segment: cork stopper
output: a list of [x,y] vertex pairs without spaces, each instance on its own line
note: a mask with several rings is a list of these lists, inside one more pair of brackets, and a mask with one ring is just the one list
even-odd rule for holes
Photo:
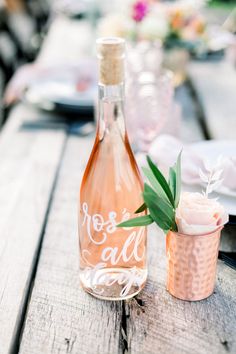
[[105,37],[97,40],[97,50],[99,61],[99,82],[105,85],[116,85],[122,83],[124,80],[124,68],[125,46],[125,40],[121,38],[117,37]]

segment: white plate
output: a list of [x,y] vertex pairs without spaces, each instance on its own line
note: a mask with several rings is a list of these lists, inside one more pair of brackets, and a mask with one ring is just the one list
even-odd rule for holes
[[54,68],[49,67],[42,75],[34,80],[30,85],[28,89],[25,93],[25,97],[26,101],[47,110],[53,110],[56,104],[60,104],[70,109],[71,106],[80,108],[81,107],[93,107],[97,92],[97,88],[96,67],[94,61],[89,59],[80,62],[76,65],[68,64],[59,65]]
[[191,148],[193,148],[196,152],[197,153],[202,156],[206,156],[211,160],[216,161],[219,155],[222,155],[228,157],[236,157],[236,140],[205,140],[207,141],[202,141],[192,144],[191,143]]

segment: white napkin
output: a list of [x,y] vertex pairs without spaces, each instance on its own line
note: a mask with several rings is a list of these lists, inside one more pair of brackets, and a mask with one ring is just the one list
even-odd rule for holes
[[[149,153],[150,157],[160,166],[158,167],[167,175],[169,167],[174,164],[180,151],[182,150],[182,182],[186,184],[202,184],[199,174],[199,170],[204,168],[209,163],[214,166],[215,161],[208,161],[207,150],[205,154],[198,152],[195,144],[185,144],[172,136],[168,135],[161,135],[155,139],[150,148]],[[236,151],[232,151],[232,157],[226,156],[222,156],[219,163],[218,168],[223,169],[222,176],[223,179],[222,186],[236,193]]]

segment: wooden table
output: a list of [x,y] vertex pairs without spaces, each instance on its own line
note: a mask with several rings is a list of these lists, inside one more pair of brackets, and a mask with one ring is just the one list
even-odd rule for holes
[[[145,289],[136,297],[129,301],[111,302],[97,300],[83,291],[79,285],[78,269],[77,200],[82,174],[92,146],[93,136],[83,137],[70,134],[67,125],[61,121],[54,123],[55,117],[20,104],[14,108],[0,138],[0,323],[0,353],[41,354],[55,353],[108,354],[128,353],[137,354],[207,354],[236,353],[236,272],[219,260],[218,264],[217,281],[214,294],[206,300],[192,303],[178,300],[169,295],[165,287],[166,271],[165,238],[161,231],[155,226],[149,228],[148,243],[149,277]],[[198,141],[210,137],[235,139],[236,135],[236,78],[236,73],[223,63],[191,63],[189,70],[190,82],[177,90],[177,99],[182,103],[183,109],[182,138],[187,141]],[[223,233],[222,248],[226,250],[236,249],[235,229],[228,228]],[[46,121],[45,129],[32,129],[32,125],[40,119]]]

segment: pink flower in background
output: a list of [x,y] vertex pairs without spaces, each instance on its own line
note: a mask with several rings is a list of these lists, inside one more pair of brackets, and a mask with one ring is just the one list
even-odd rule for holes
[[141,22],[146,15],[148,11],[148,5],[147,1],[140,1],[142,0],[135,2],[133,6],[133,10],[132,17],[136,22]]

